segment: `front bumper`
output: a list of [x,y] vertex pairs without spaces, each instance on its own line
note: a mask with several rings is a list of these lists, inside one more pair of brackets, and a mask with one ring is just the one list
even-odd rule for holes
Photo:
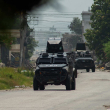
[[76,62],[75,67],[78,69],[85,69],[90,68],[91,69],[95,66],[93,61],[92,63],[90,62],[85,61],[87,62],[83,62],[79,61],[81,62]]
[[39,81],[41,83],[50,83],[50,82],[54,84],[55,83],[60,83],[64,81],[66,79],[67,75],[67,71],[65,70],[46,70],[48,71],[44,70],[46,71],[42,70],[38,70],[40,71],[36,71],[36,77],[37,81]]

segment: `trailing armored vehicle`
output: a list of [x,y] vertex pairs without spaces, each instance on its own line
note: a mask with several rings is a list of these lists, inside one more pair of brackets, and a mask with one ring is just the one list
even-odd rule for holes
[[95,72],[95,66],[94,61],[89,51],[86,51],[86,48],[85,43],[77,43],[76,47],[75,58],[75,67],[76,71],[78,69],[86,69],[87,72],[91,71],[89,70],[92,69],[92,72]]
[[47,44],[46,53],[44,53],[40,54],[40,55],[36,62],[37,67],[35,73],[35,75],[33,81],[33,89],[35,90],[39,90],[37,89],[43,90],[45,89],[45,85],[51,84],[51,85],[55,84],[53,85],[59,85],[61,84],[66,86],[66,90],[75,90],[75,76],[73,71],[73,67],[72,60],[71,61],[69,57],[68,59],[68,55],[70,55],[70,53],[64,53],[64,52],[61,39],[55,38],[53,39],[49,39],[47,42]]

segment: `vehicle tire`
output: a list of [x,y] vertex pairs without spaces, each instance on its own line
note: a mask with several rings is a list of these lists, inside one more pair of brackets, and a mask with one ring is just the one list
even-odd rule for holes
[[72,89],[70,90],[75,90],[76,86],[75,75],[73,73],[72,84]]
[[95,72],[95,65],[92,69],[92,72]]
[[86,70],[86,72],[89,72],[90,71],[88,67]]
[[40,90],[44,90],[45,89],[44,85],[40,85]]
[[37,81],[35,76],[34,75],[33,82],[33,90],[38,90],[38,81]]
[[72,77],[68,75],[66,81],[66,90],[71,90],[72,88]]
[[77,78],[77,68],[76,66],[74,72],[75,78]]

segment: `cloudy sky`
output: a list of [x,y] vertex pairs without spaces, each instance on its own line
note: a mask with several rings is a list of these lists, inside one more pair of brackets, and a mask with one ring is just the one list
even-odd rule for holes
[[[40,38],[37,36],[39,36],[38,31],[43,34],[46,35],[44,34],[46,33],[42,31],[49,31],[49,28],[54,26],[55,27],[57,32],[61,32],[62,34],[66,32],[71,33],[69,29],[68,28],[68,24],[69,26],[74,17],[79,17],[77,18],[82,19],[81,13],[83,12],[81,11],[88,11],[88,8],[93,4],[93,0],[52,0],[55,2],[52,2],[41,7],[36,9],[37,8],[33,8],[33,9],[30,13],[29,11],[30,16],[31,17],[29,17],[31,21],[30,20],[30,24],[29,22],[31,28],[34,28],[35,32],[35,37],[38,42],[39,40],[39,47],[36,47],[35,50],[38,51],[45,50],[46,46],[46,43],[47,39],[40,36]],[[43,36],[45,37],[47,36],[45,36]]]
[[48,4],[44,6],[39,8],[39,9],[34,8],[30,13],[31,15],[31,20],[30,24],[32,25],[30,25],[32,28],[33,26],[36,31],[43,30],[41,31],[50,30],[48,29],[53,26],[58,30],[56,31],[65,32],[69,32],[68,26],[74,17],[80,17],[78,18],[82,19],[81,13],[83,12],[81,11],[88,11],[88,8],[93,4],[93,0],[57,0],[55,0],[59,2],[57,2]]

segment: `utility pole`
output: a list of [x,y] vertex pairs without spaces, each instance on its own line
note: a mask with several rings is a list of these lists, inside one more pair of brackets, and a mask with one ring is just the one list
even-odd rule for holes
[[37,26],[38,24],[38,16],[37,18]]
[[25,16],[25,13],[22,12],[21,15],[21,23],[20,36],[20,67],[23,66],[24,66],[24,61],[25,57],[24,59],[25,55],[24,56],[25,53],[24,46],[24,42],[26,35],[26,28],[27,28],[26,24],[27,20]]

